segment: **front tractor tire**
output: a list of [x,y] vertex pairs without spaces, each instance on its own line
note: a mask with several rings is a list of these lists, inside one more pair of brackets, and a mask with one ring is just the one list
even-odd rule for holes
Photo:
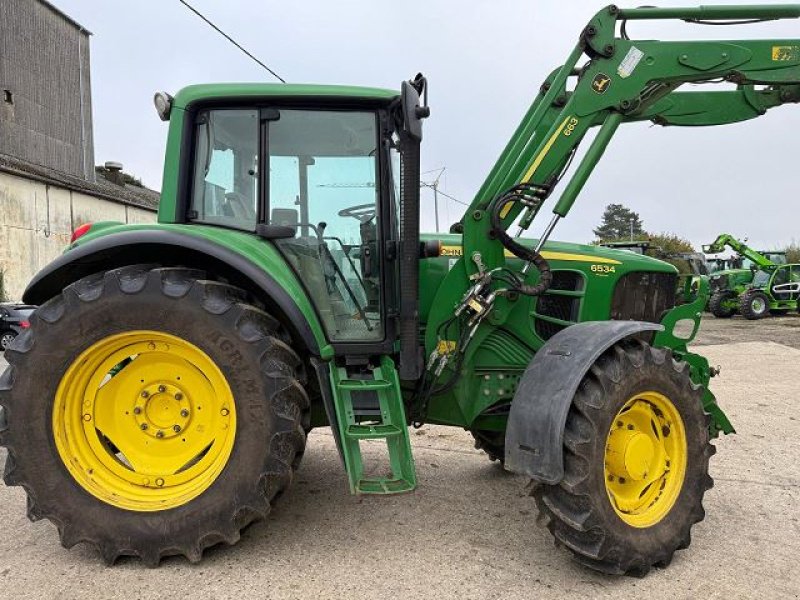
[[749,289],[743,293],[740,299],[740,312],[747,320],[756,320],[764,318],[770,314],[770,309],[769,298],[763,291],[755,289]]
[[717,318],[730,318],[735,314],[736,310],[734,304],[737,294],[731,290],[721,290],[713,293],[709,301],[709,311]]
[[10,366],[0,379],[0,404],[5,410],[7,427],[0,432],[0,443],[8,449],[4,483],[23,487],[27,493],[29,519],[47,518],[57,526],[63,547],[69,548],[82,541],[94,547],[110,565],[121,556],[139,557],[146,565],[155,566],[166,556],[182,555],[197,563],[205,548],[221,543],[236,544],[244,527],[267,516],[273,500],[288,486],[305,448],[309,406],[301,360],[284,339],[277,321],[248,302],[240,289],[208,279],[202,271],[132,265],[81,279],[41,306],[32,316],[32,325],[5,354]]
[[625,341],[614,346],[599,358],[581,382],[569,410],[564,437],[564,478],[556,485],[537,485],[533,492],[538,506],[557,544],[568,548],[580,563],[604,573],[643,576],[654,566],[661,567],[668,565],[675,551],[689,546],[691,526],[704,519],[703,495],[714,483],[708,473],[708,463],[715,450],[709,442],[709,417],[702,408],[702,389],[690,381],[688,365],[675,360],[668,350],[656,348],[639,341]]

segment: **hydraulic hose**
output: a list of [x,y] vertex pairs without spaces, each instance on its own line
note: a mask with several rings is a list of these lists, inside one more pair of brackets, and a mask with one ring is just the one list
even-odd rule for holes
[[511,188],[495,200],[490,210],[493,235],[499,240],[501,244],[515,256],[532,264],[540,274],[539,282],[534,285],[521,284],[513,289],[519,293],[529,296],[538,296],[548,290],[552,282],[552,273],[548,262],[541,254],[534,249],[525,246],[519,243],[508,234],[502,223],[501,213],[508,203],[523,202],[528,205],[535,203],[537,210],[542,201],[536,194],[536,190],[527,184],[521,184]]

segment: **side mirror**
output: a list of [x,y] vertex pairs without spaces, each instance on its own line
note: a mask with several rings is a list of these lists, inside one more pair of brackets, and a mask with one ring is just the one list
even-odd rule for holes
[[[403,122],[404,131],[411,137],[418,142],[422,140],[422,121],[430,115],[430,109],[427,103],[427,81],[422,74],[418,74],[413,80],[407,81],[403,81],[401,85],[401,97],[403,117],[404,123]],[[422,93],[424,100],[422,104],[420,102],[420,96]]]

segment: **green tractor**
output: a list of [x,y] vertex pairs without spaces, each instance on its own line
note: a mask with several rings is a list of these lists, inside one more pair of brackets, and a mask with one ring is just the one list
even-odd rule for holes
[[[554,539],[585,565],[606,573],[643,575],[689,545],[691,528],[704,518],[703,495],[713,485],[708,470],[715,435],[734,431],[708,386],[713,372],[705,358],[688,350],[709,292],[704,280],[692,300],[675,307],[676,268],[663,262],[610,249],[547,241],[560,219],[566,216],[619,125],[641,122],[680,126],[719,125],[754,119],[773,107],[800,102],[800,40],[662,42],[628,38],[623,24],[646,19],[683,19],[703,22],[800,17],[800,6],[606,9],[593,16],[567,60],[547,78],[533,104],[459,223],[449,235],[419,234],[422,121],[429,115],[424,77],[402,83],[400,90],[315,85],[227,84],[191,86],[174,95],[156,94],[156,108],[169,127],[158,224],[97,223],[78,229],[68,250],[32,279],[24,300],[41,306],[5,355],[10,365],[0,379],[1,443],[8,451],[4,481],[25,489],[29,518],[54,521],[65,548],[84,541],[110,562],[132,555],[153,566],[171,554],[198,561],[207,547],[238,542],[242,528],[265,516],[295,476],[311,429],[330,425],[352,494],[408,493],[417,486],[408,425],[440,424],[464,429],[509,471],[534,479],[533,496]],[[536,241],[508,233],[514,223],[524,232],[556,189],[562,190],[551,220]],[[387,462],[380,470],[365,465],[361,446],[369,440],[385,444]],[[592,139],[563,187],[558,185],[586,134]],[[736,80],[736,89],[705,90],[719,80]],[[692,91],[677,90],[685,82],[702,84]]]
[[800,265],[786,265],[786,252],[776,251],[756,251],[729,234],[720,234],[712,244],[702,246],[706,254],[718,254],[729,248],[738,254],[732,261],[735,267],[714,272],[710,277],[711,295],[707,308],[716,318],[729,318],[738,312],[750,320],[760,319],[770,314],[784,314],[791,310],[797,310],[798,291],[794,284],[800,280]]

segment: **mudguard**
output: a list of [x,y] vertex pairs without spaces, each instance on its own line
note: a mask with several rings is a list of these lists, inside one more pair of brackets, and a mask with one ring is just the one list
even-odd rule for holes
[[311,355],[331,358],[332,352],[326,341],[314,331],[297,303],[272,275],[244,256],[222,245],[196,235],[189,235],[165,229],[132,229],[97,238],[75,247],[58,257],[34,276],[24,293],[23,300],[31,304],[40,304],[59,293],[69,284],[87,275],[130,264],[153,262],[214,270],[223,274],[234,285],[253,288],[267,304],[269,308],[284,316],[282,320],[294,338],[303,344]]
[[575,324],[557,333],[540,348],[524,373],[511,404],[505,440],[505,468],[510,471],[530,476],[534,480],[551,485],[560,482],[564,475],[563,452],[563,436],[567,415],[574,395],[581,381],[591,366],[605,351],[620,340],[642,332],[663,330],[662,326],[656,323],[633,321],[595,321]]

